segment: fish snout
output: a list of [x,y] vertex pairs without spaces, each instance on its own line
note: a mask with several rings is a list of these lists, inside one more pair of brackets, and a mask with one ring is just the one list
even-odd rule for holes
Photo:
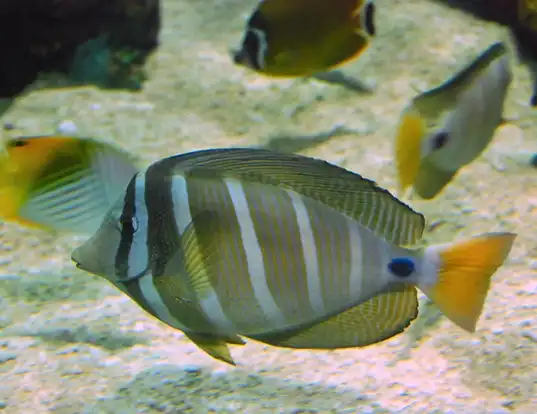
[[251,67],[251,63],[249,58],[248,55],[243,48],[239,48],[241,49],[230,49],[229,53],[232,59],[235,64],[244,66]]
[[71,259],[74,263],[77,268],[93,274],[102,275],[106,270],[103,265],[102,259],[96,249],[92,243],[86,242],[74,250],[71,255]]

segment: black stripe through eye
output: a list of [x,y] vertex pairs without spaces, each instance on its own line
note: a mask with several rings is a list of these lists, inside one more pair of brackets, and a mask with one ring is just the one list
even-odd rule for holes
[[132,244],[133,244],[134,234],[136,230],[133,224],[136,211],[135,205],[136,189],[136,181],[137,175],[135,175],[127,187],[124,199],[124,205],[122,214],[119,220],[120,222],[120,229],[121,234],[119,247],[116,253],[115,261],[116,277],[125,279],[127,277],[128,263],[128,259]]

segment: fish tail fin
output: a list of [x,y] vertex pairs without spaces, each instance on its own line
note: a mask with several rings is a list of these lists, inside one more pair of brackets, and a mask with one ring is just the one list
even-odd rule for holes
[[430,279],[418,284],[419,288],[436,304],[443,314],[456,324],[470,332],[474,332],[477,321],[482,311],[485,299],[489,289],[491,277],[507,258],[516,237],[514,233],[489,233],[459,242],[430,246],[424,249],[424,279]]

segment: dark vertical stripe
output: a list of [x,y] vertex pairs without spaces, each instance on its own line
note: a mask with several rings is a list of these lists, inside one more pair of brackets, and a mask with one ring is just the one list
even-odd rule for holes
[[311,226],[317,249],[318,269],[321,288],[326,311],[333,312],[350,304],[350,297],[348,289],[351,266],[351,256],[347,222],[348,218],[334,210],[323,205],[314,200],[304,198],[304,204],[310,216]]
[[136,213],[136,207],[135,203],[136,193],[136,180],[139,174],[136,174],[129,183],[126,189],[122,213],[120,218],[121,228],[121,232],[120,243],[117,250],[115,260],[115,265],[116,277],[119,279],[128,280],[129,255],[133,242],[135,229],[133,226],[133,219]]
[[159,317],[146,300],[140,288],[139,283],[141,279],[139,278],[130,281],[122,282],[126,292],[135,302],[147,312],[157,318],[160,319]]
[[135,230],[132,223],[136,213],[136,180],[139,174],[136,174],[129,183],[126,189],[122,214],[120,220],[122,222],[120,243],[115,258],[116,278],[125,280],[122,284],[125,289],[127,294],[140,306],[146,311],[152,315],[157,316],[153,309],[149,306],[142,293],[139,286],[139,278],[128,281],[129,256],[133,243]]
[[[191,294],[187,299],[183,297],[188,288],[188,276],[184,268],[184,258],[177,260],[178,255],[183,255],[179,230],[176,225],[175,214],[179,214],[178,208],[188,208],[188,200],[181,206],[174,206],[172,194],[173,162],[158,162],[148,168],[145,175],[145,192],[144,197],[148,212],[147,247],[155,287],[170,314],[186,326],[196,332],[213,332],[214,327],[201,310]],[[172,261],[174,269],[167,265]]]

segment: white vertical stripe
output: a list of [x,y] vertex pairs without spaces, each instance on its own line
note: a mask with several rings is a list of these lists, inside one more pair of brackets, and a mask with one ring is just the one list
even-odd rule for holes
[[358,299],[362,293],[363,275],[362,271],[363,267],[362,248],[362,244],[359,224],[348,218],[347,223],[348,229],[350,250],[351,254],[349,286],[351,299]]
[[378,257],[380,262],[376,264],[380,270],[380,277],[378,278],[378,282],[377,287],[379,287],[390,282],[394,280],[394,276],[389,269],[388,266],[391,261],[393,257],[394,252],[399,252],[403,249],[392,248],[392,244],[382,239],[378,239],[376,248],[377,248],[379,253]]
[[152,310],[155,312],[159,319],[180,330],[185,330],[186,328],[181,322],[171,315],[167,307],[154,285],[152,273],[149,273],[142,277],[138,281],[140,290],[144,298]]
[[308,293],[310,299],[310,303],[317,316],[325,315],[325,306],[323,298],[319,271],[318,266],[318,261],[316,245],[307,209],[300,195],[292,191],[287,190],[292,202],[296,215],[299,228],[303,251],[303,258],[306,270],[306,274]]
[[185,178],[182,176],[177,175],[173,177],[171,186],[172,200],[173,211],[176,225],[180,235],[183,233],[187,226],[191,223],[192,219],[189,207],[189,202],[187,186]]
[[229,180],[225,180],[231,198],[237,215],[241,233],[243,245],[245,250],[249,273],[255,297],[263,312],[266,317],[273,325],[266,328],[270,329],[285,326],[286,323],[284,315],[276,303],[268,286],[265,271],[261,248],[255,232],[254,224],[252,220],[242,185],[238,182]]
[[134,236],[128,257],[128,264],[127,279],[137,276],[146,270],[149,263],[148,248],[147,244],[148,240],[148,209],[145,200],[145,187],[146,179],[145,174],[138,174],[135,180],[134,203],[138,229]]
[[[173,177],[171,186],[173,211],[176,225],[181,236],[192,220],[189,205],[189,200],[186,179],[182,176],[177,175]],[[237,331],[234,324],[226,317],[218,297],[213,288],[209,286],[202,298],[199,298],[199,304],[204,314],[214,327],[221,331],[228,333]]]

